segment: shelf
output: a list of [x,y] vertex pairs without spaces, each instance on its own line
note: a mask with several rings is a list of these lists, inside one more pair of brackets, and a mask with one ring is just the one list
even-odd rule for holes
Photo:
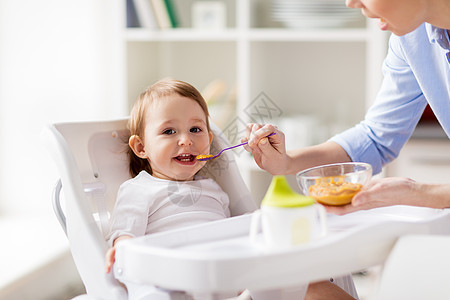
[[150,41],[154,42],[171,41],[234,41],[242,38],[246,40],[263,42],[278,41],[303,41],[308,42],[313,41],[322,42],[352,42],[359,41],[364,42],[368,40],[369,34],[366,28],[348,29],[292,30],[286,29],[251,29],[244,31],[233,29],[219,30],[221,31],[211,30],[198,30],[186,28],[163,30],[155,30],[139,28],[126,29],[126,40],[130,42],[143,42]]
[[252,41],[259,41],[263,42],[268,41],[304,41],[308,42],[313,41],[322,41],[326,42],[333,41],[343,42],[350,41],[350,42],[357,41],[366,41],[369,35],[367,29],[363,28],[359,28],[357,29],[317,29],[303,30],[281,29],[253,29],[249,31],[249,39]]
[[205,41],[209,42],[222,41],[235,41],[238,37],[238,31],[234,29],[220,30],[221,31],[213,30],[195,30],[187,28],[172,29],[166,30],[156,30],[140,28],[128,28],[126,31],[126,40],[130,42],[150,42],[179,41]]

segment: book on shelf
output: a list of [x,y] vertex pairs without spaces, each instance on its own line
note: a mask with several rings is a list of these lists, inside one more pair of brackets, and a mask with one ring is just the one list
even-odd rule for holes
[[126,3],[126,18],[127,28],[140,27],[139,19],[138,18],[136,8],[134,4],[134,0],[127,0]]
[[158,27],[154,12],[154,11],[150,2],[150,0],[133,0],[136,11],[137,17],[139,21],[140,27],[146,28],[157,29]]
[[156,29],[160,29],[175,28],[179,26],[179,21],[174,4],[171,0],[126,0],[127,16],[127,27],[138,27]]
[[165,5],[168,13],[172,28],[175,28],[179,26],[178,21],[178,20],[174,6],[173,2],[172,1],[174,0],[164,0]]
[[152,5],[156,21],[160,29],[174,28],[178,26],[178,22],[174,8],[173,3],[171,3],[171,0],[151,0]]

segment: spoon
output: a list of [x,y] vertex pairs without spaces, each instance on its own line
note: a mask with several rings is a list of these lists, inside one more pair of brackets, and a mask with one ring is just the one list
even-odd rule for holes
[[[245,142],[237,145],[222,149],[218,154],[214,155],[210,154],[204,155],[197,155],[196,158],[199,161],[205,161],[212,160],[220,156],[224,151],[248,144],[248,142]],[[276,134],[275,132],[265,136],[268,137],[269,137]]]

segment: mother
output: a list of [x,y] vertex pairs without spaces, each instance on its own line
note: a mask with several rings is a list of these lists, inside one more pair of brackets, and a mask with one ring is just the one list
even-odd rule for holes
[[[246,150],[252,152],[255,160],[261,168],[273,174],[295,174],[304,169],[323,164],[342,162],[358,161],[370,163],[375,173],[380,172],[383,166],[397,157],[401,149],[410,137],[420,118],[427,104],[429,104],[446,134],[450,135],[450,0],[347,0],[346,5],[352,8],[360,8],[366,17],[379,19],[380,30],[390,30],[393,34],[390,39],[388,53],[383,66],[384,78],[383,83],[374,103],[361,123],[339,134],[322,144],[286,152],[284,134],[272,125],[252,124],[247,125],[247,134],[243,141],[249,140]],[[416,182],[407,178],[385,178],[374,180],[362,191],[355,196],[351,204],[340,207],[327,207],[329,212],[343,214],[362,209],[401,204],[439,208],[450,207],[450,184],[428,184]],[[306,299],[353,299],[335,285],[327,282],[321,282],[310,285]],[[279,133],[267,138],[266,136],[273,132]]]
[[[286,152],[284,134],[271,125],[248,124],[245,140],[249,141],[246,150],[252,152],[256,162],[263,169],[273,174],[295,174],[304,169],[323,164],[356,161],[371,163],[375,174],[380,172],[383,166],[397,157],[401,149],[410,137],[428,103],[447,135],[450,135],[450,0],[347,0],[347,7],[360,8],[365,16],[379,19],[380,30],[389,30],[393,32],[389,44],[389,50],[383,66],[384,80],[374,103],[361,123],[339,134],[322,144]],[[450,207],[450,184],[427,184],[416,182],[407,178],[383,178],[371,182],[366,189],[355,196],[351,204],[341,207],[327,207],[330,212],[342,214],[361,209],[401,204],[439,208]],[[271,131],[279,134],[265,138]]]

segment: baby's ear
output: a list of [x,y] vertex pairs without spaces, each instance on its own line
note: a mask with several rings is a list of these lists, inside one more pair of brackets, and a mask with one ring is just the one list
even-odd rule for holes
[[214,135],[213,135],[212,131],[209,131],[209,142],[210,146],[213,140]]
[[140,137],[136,135],[132,135],[129,139],[129,145],[131,149],[132,149],[136,156],[141,157],[139,158],[145,159],[149,157],[146,154],[144,144]]

